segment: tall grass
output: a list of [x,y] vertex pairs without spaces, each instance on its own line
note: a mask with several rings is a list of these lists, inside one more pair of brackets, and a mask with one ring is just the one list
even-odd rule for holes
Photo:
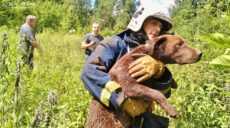
[[[2,102],[0,103],[4,104],[5,101],[5,97],[4,97],[7,86],[6,87],[4,76],[3,78],[3,73],[7,73],[7,74],[9,73],[8,68],[7,64],[6,66],[7,51],[8,45],[7,38],[7,34],[5,33],[3,33],[2,46],[1,54],[0,69],[0,81],[2,84],[1,88]],[[5,119],[5,107],[4,105],[2,106],[1,111],[1,124],[4,125]]]
[[[42,127],[46,127],[46,120],[50,115],[49,127],[66,128],[83,128],[86,118],[91,97],[84,87],[80,79],[81,68],[84,62],[84,51],[80,48],[81,36],[73,34],[69,34],[48,30],[36,35],[37,40],[40,42],[43,51],[42,55],[35,49],[35,67],[31,75],[22,75],[22,79],[19,87],[18,104],[18,117],[14,113],[14,88],[17,53],[18,36],[16,31],[3,28],[1,28],[0,32],[6,31],[8,34],[8,39],[9,45],[6,63],[9,67],[9,74],[4,73],[4,78],[5,82],[0,82],[1,90],[4,86],[4,95],[0,94],[0,111],[4,106],[4,114],[1,110],[0,114],[4,116],[4,123],[1,123],[2,127],[10,128],[15,126],[15,122],[18,122],[18,127],[33,127],[37,126]],[[216,55],[221,54],[222,50],[205,45],[198,46],[204,53],[204,60],[196,64],[183,66],[170,65],[169,67],[179,85],[178,89],[174,90],[169,101],[174,106],[181,112],[181,117],[178,119],[170,119],[170,128],[215,128],[227,128],[230,126],[229,122],[230,118],[230,101],[228,97],[222,93],[224,88],[230,88],[229,70],[225,69],[216,68],[206,63]],[[50,106],[50,102],[47,101],[47,96],[51,90],[56,90],[57,98],[57,104]]]
[[[58,96],[58,105],[54,109],[55,116],[52,121],[54,127],[83,127],[83,126],[87,112],[90,97],[88,93],[85,89],[80,79],[80,74],[82,66],[84,62],[84,52],[80,48],[80,43],[81,37],[73,34],[71,35],[63,33],[58,33],[50,31],[46,31],[41,34],[37,34],[36,38],[40,43],[43,49],[43,54],[39,54],[35,49],[35,68],[30,76],[24,75],[23,76],[21,83],[19,87],[20,91],[18,98],[18,108],[20,111],[18,115],[18,122],[19,127],[29,127],[33,118],[34,112],[39,106],[43,106],[43,110],[46,112],[49,108],[49,104],[47,101],[47,95],[50,90],[57,90]],[[4,96],[2,94],[0,97],[0,108],[5,105],[5,111],[4,115],[5,123],[4,122],[5,127],[14,127],[16,116],[12,113],[14,113],[14,105],[11,103],[14,103],[14,87],[15,75],[17,52],[17,45],[19,41],[17,34],[14,30],[5,29],[9,36],[8,38],[10,55],[6,63],[10,65],[10,75],[6,76],[8,88]],[[3,98],[6,99],[4,103],[2,102]],[[1,87],[2,85],[4,83],[0,83]],[[0,32],[3,32],[2,28]]]

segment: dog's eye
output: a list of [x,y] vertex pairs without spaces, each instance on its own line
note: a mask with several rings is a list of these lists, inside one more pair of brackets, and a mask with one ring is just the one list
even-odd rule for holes
[[176,48],[180,48],[182,46],[182,42],[181,44],[177,44],[176,47]]

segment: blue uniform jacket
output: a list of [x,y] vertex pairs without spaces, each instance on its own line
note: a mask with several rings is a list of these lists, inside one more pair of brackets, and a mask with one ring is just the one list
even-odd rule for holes
[[122,33],[111,37],[110,39],[104,40],[98,45],[96,49],[91,55],[85,64],[83,68],[82,75],[81,73],[82,80],[85,86],[90,93],[94,98],[102,103],[106,106],[112,108],[117,109],[118,106],[116,105],[115,100],[117,98],[118,94],[117,90],[120,90],[118,89],[114,90],[109,96],[109,105],[100,100],[101,95],[103,97],[102,92],[107,82],[111,81],[111,78],[108,72],[110,69],[115,63],[118,60],[130,50],[131,50],[136,47],[142,43],[145,43],[139,39],[139,40],[133,36],[131,35],[129,31],[126,31]]

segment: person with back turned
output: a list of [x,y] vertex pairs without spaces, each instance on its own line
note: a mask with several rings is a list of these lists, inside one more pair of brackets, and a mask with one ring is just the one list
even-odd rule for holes
[[37,48],[38,45],[37,45],[36,41],[34,28],[36,27],[36,17],[32,15],[28,15],[26,18],[26,23],[23,24],[20,29],[19,35],[20,39],[19,48],[19,53],[21,56],[22,61],[23,59],[23,65],[28,65],[31,70],[34,68],[33,57],[34,48]]

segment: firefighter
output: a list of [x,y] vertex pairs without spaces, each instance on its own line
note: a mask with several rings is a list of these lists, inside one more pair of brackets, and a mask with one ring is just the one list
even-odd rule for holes
[[[116,35],[112,36],[109,40],[103,41],[98,45],[96,49],[89,58],[85,64],[81,75],[83,83],[94,99],[98,100],[102,104],[107,107],[113,109],[118,109],[125,102],[124,95],[121,91],[121,86],[117,83],[113,81],[108,73],[110,69],[115,63],[118,60],[125,54],[133,49],[139,45],[143,44],[147,41],[151,39],[151,40],[169,31],[172,27],[172,22],[168,10],[162,8],[156,7],[146,8],[141,6],[134,14],[130,22],[127,27],[128,29]],[[132,63],[132,67],[129,71],[130,75],[134,78],[139,82],[142,82],[148,79],[155,79],[170,73],[163,65],[157,66],[153,58],[147,55],[136,60]],[[145,114],[141,115],[136,118],[136,127],[151,128],[160,128],[168,126],[168,120],[163,117],[157,117],[150,113]],[[170,84],[172,79],[172,75],[169,75],[165,81]],[[171,92],[170,86],[168,91],[164,93],[168,98]],[[159,70],[157,73],[153,72],[155,70]],[[121,108],[125,110],[129,108],[127,108]],[[160,69],[153,69],[157,67]],[[144,121],[142,120],[144,117]]]

